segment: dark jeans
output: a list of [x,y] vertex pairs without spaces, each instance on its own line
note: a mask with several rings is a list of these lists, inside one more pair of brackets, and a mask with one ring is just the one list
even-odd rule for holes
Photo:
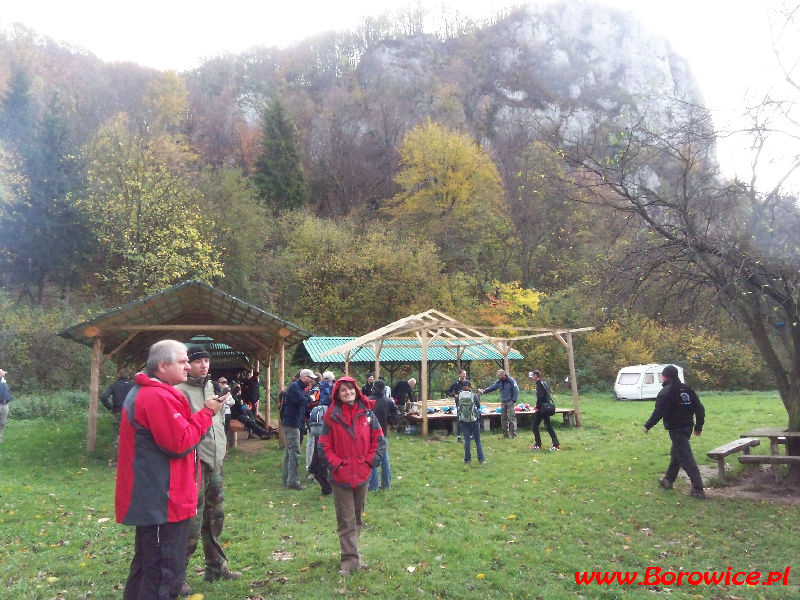
[[190,519],[158,525],[136,527],[134,556],[131,563],[129,575],[125,585],[123,600],[175,600],[178,596],[185,577],[186,550]]
[[693,430],[691,426],[668,431],[672,444],[670,455],[671,459],[664,478],[671,482],[674,482],[679,472],[679,468],[683,468],[690,480],[693,488],[703,488],[703,482],[690,446],[690,439]]
[[471,462],[471,438],[475,440],[477,455],[479,462],[483,463],[485,459],[483,453],[480,432],[480,421],[476,421],[474,422],[461,422],[462,428],[462,433],[464,437],[464,450],[465,448],[464,460],[465,464]]
[[540,424],[544,421],[545,427],[551,438],[552,446],[556,447],[560,445],[556,434],[551,424],[549,416],[541,416],[538,412],[534,414],[533,421],[533,430],[536,446],[541,446],[541,441],[539,429]]
[[266,435],[266,430],[257,424],[254,418],[248,414],[241,414],[234,417],[232,417],[239,421],[243,424],[250,434],[255,434],[261,437],[262,436]]

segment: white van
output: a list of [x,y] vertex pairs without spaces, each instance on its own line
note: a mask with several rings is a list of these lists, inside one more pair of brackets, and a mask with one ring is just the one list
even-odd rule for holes
[[[625,367],[619,370],[614,387],[614,395],[617,400],[628,400],[655,399],[662,387],[659,376],[666,364],[648,364],[646,365],[638,365]],[[683,368],[675,365],[678,371],[680,381],[685,383]]]

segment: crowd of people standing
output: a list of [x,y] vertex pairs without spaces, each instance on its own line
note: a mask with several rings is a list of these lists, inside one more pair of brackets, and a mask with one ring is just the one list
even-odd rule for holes
[[[260,427],[253,418],[259,399],[258,371],[251,371],[235,381],[223,375],[211,378],[211,354],[203,347],[165,339],[151,346],[146,371],[135,375],[121,368],[115,381],[100,395],[105,406],[112,412],[118,449],[115,507],[118,522],[136,527],[133,557],[123,599],[170,598],[193,593],[185,572],[190,558],[202,544],[206,581],[239,579],[241,572],[230,569],[222,537],[225,513],[223,468],[228,446],[226,430],[231,419],[241,420],[258,435]],[[401,380],[390,389],[384,380],[370,375],[365,382],[366,395],[353,378],[301,369],[279,397],[279,412],[285,443],[281,480],[286,490],[305,490],[300,475],[301,439],[306,436],[306,471],[320,484],[322,495],[333,495],[340,546],[340,574],[345,576],[367,567],[358,547],[367,492],[390,489],[392,481],[386,432],[401,422],[403,408],[414,401],[415,379]],[[467,465],[471,460],[471,446],[474,439],[479,463],[486,462],[480,436],[480,394],[500,391],[505,437],[515,437],[517,430],[513,410],[520,392],[513,378],[501,370],[495,383],[475,394],[464,370],[446,392],[455,394]],[[559,446],[547,416],[541,420]],[[538,419],[533,422],[538,447]]]

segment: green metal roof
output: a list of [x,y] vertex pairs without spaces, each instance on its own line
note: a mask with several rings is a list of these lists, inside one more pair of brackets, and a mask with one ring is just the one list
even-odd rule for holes
[[[503,356],[492,344],[484,342],[480,343],[466,340],[434,340],[428,349],[428,362],[456,362],[457,346],[462,348],[461,361],[486,360],[502,360]],[[323,357],[319,356],[323,353],[355,339],[354,337],[321,337],[315,336],[304,340],[298,348],[298,353],[304,349],[312,363],[329,364],[345,364],[345,354],[333,354]],[[383,341],[380,357],[381,363],[412,363],[421,361],[421,348],[414,339],[388,339]],[[350,363],[375,363],[375,354],[372,345],[358,349],[350,354]],[[524,358],[518,351],[512,349],[509,354],[510,360],[520,360]]]

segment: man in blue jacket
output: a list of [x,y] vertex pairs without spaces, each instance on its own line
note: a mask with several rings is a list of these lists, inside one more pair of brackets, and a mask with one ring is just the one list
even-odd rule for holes
[[668,433],[672,442],[670,463],[664,477],[659,480],[659,486],[671,490],[680,468],[683,468],[689,477],[692,485],[690,496],[705,500],[704,485],[690,446],[690,440],[693,429],[695,436],[700,436],[704,425],[705,410],[697,395],[692,388],[680,381],[677,368],[673,365],[667,365],[660,376],[663,388],[658,394],[652,414],[644,426],[645,434],[663,418],[664,426]]
[[306,410],[310,399],[305,391],[314,379],[314,373],[309,369],[301,369],[297,379],[286,389],[281,420],[286,440],[286,446],[282,468],[283,484],[287,489],[302,490],[306,487],[300,484],[298,471],[300,452],[301,433],[304,428]]
[[515,380],[502,369],[497,371],[497,381],[488,388],[479,390],[480,394],[490,393],[496,390],[500,390],[501,404],[501,422],[504,438],[515,438],[517,429],[517,420],[515,410],[515,405],[518,399],[519,393],[519,389]]

